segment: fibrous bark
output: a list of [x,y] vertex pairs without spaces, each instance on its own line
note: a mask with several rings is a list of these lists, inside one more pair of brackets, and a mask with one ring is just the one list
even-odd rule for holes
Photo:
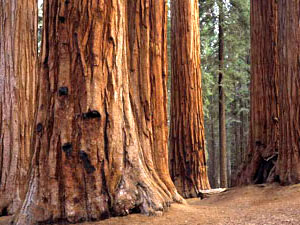
[[280,181],[283,184],[292,184],[300,182],[300,148],[299,144],[300,138],[300,125],[299,121],[300,99],[299,100],[300,94],[299,88],[300,84],[299,75],[300,67],[299,63],[300,53],[300,32],[299,23],[300,17],[299,0],[291,1],[286,1],[280,0],[278,3],[278,17],[279,21],[278,30],[278,39],[279,71],[279,76],[278,83],[280,84],[278,92],[279,92],[278,101],[280,106],[279,131],[278,161],[276,169],[276,180]]
[[0,215],[12,214],[16,212],[25,196],[26,183],[32,154],[31,141],[32,133],[34,132],[33,123],[35,117],[36,89],[37,44],[37,5],[35,0],[1,0],[0,3],[0,98],[0,195]]
[[250,87],[251,97],[250,128],[249,148],[247,158],[242,173],[238,177],[238,184],[261,183],[274,180],[274,174],[276,161],[278,156],[279,140],[279,118],[278,85],[279,87],[278,78],[279,65],[278,56],[278,5],[276,0],[266,1],[251,0],[251,83]]
[[165,91],[166,68],[165,17],[166,9],[165,1],[143,1],[129,2],[118,0],[100,1],[88,0],[73,1],[45,0],[44,5],[44,29],[42,49],[42,66],[41,71],[38,114],[36,125],[39,131],[35,145],[34,162],[27,196],[20,213],[16,220],[16,224],[30,224],[50,222],[77,222],[102,219],[114,215],[125,215],[131,212],[153,213],[164,209],[172,200],[182,200],[171,181],[167,170],[166,127]]
[[248,156],[249,160],[243,173],[240,183],[259,183],[276,181],[282,184],[291,184],[300,182],[299,120],[299,60],[300,50],[299,7],[300,1],[286,1],[282,0],[278,1],[272,1],[268,3],[256,1],[252,0],[252,38],[253,42],[252,53],[251,114],[251,125],[250,148]]
[[[152,149],[153,160],[155,169],[159,176],[166,186],[168,191],[177,199],[179,199],[176,189],[170,177],[168,165],[168,135],[167,112],[167,76],[168,72],[167,65],[167,8],[165,0],[157,0],[153,1],[145,0],[128,0],[128,21],[129,51],[130,91],[131,101],[135,110],[134,112],[137,120],[138,130],[141,140],[143,140],[142,147]],[[149,135],[149,139],[144,137]]]
[[172,3],[172,87],[171,113],[170,150],[170,166],[171,176],[180,194],[186,197],[196,197],[201,190],[211,188],[208,181],[205,154],[204,131],[203,113],[200,63],[200,41],[198,13],[198,1],[192,0],[185,1],[181,0],[174,0]]

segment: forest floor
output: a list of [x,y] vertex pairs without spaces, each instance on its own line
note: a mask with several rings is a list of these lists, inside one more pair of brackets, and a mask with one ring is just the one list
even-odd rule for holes
[[[135,214],[124,217],[119,217],[113,218],[99,222],[89,223],[84,223],[79,225],[300,225],[300,184],[291,186],[284,187],[277,185],[260,185],[236,188],[229,189],[225,192],[213,195],[208,198],[202,200],[198,199],[189,199],[186,205],[180,204],[173,204],[167,212],[160,216],[149,216]],[[0,221],[0,225],[5,224]],[[4,223],[4,218],[1,219]]]

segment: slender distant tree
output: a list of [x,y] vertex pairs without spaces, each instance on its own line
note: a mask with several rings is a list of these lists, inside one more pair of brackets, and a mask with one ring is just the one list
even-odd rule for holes
[[0,3],[0,144],[0,215],[9,215],[16,212],[25,196],[26,183],[32,154],[31,149],[31,138],[34,131],[33,122],[35,117],[37,64],[37,7],[36,0],[1,0]]
[[86,0],[74,1],[44,0],[44,29],[41,54],[41,71],[38,114],[36,125],[38,132],[35,144],[35,152],[27,196],[20,213],[15,222],[20,225],[28,224],[59,222],[67,222],[71,223],[101,219],[114,215],[126,215],[132,212],[153,213],[164,210],[172,200],[181,200],[168,174],[166,114],[166,79],[167,75],[166,60],[166,4],[165,0],[153,1],[123,1],[119,0],[99,1]]
[[279,85],[278,81],[279,65],[285,62],[279,62],[278,57],[278,5],[276,0],[272,0],[267,2],[251,0],[251,65],[251,110],[250,127],[249,148],[245,165],[241,173],[238,177],[238,183],[248,184],[251,183],[263,183],[269,181],[274,180],[275,166],[278,155],[279,141],[279,112],[278,89]]
[[174,0],[171,7],[172,27],[172,82],[171,119],[170,144],[170,166],[171,176],[180,194],[186,197],[196,197],[200,190],[211,188],[208,181],[205,154],[204,124],[203,113],[200,61],[200,40],[198,8],[198,1],[192,0],[185,1],[183,0]]
[[[210,172],[210,183],[212,188],[214,188],[218,186],[218,181],[219,167],[218,162],[220,161],[216,160],[219,158],[218,155],[219,152],[216,145],[215,130],[215,124],[214,117],[215,119],[215,114],[213,110],[211,110],[211,120],[210,124],[211,138],[211,148],[209,162],[211,163],[211,167],[209,171],[207,172]],[[211,100],[212,102],[214,101],[212,100]]]
[[219,140],[220,152],[220,183],[221,187],[227,187],[228,185],[227,170],[227,162],[226,139],[226,108],[224,88],[224,11],[223,0],[218,0],[219,16],[218,24],[219,30],[218,29],[219,35],[218,33],[219,51],[219,78],[218,82],[219,88],[219,136],[220,142]]
[[201,52],[202,80],[203,101],[204,119],[206,131],[206,143],[208,155],[208,174],[211,187],[215,188],[220,186],[219,171],[220,173],[219,148],[219,136],[217,131],[218,129],[218,109],[218,88],[216,84],[218,81],[217,73],[218,75],[218,51],[217,47],[218,35],[215,28],[218,24],[217,15],[215,4],[215,0],[200,0],[199,3],[200,25],[201,37],[200,48]]
[[[222,24],[224,45],[224,51],[223,55],[224,61],[223,67],[222,88],[225,94],[226,98],[225,104],[226,114],[227,169],[227,180],[230,181],[236,176],[236,169],[240,167],[241,159],[237,160],[236,153],[240,156],[244,153],[247,145],[249,125],[248,118],[250,102],[249,99],[250,67],[249,63],[250,45],[250,1],[246,0],[229,0],[223,2],[224,20]],[[218,30],[219,20],[218,0],[199,0],[200,10],[201,51],[203,88],[204,110],[206,130],[207,149],[209,157],[208,162],[209,170],[209,178],[213,187],[220,187],[219,180],[220,167],[219,122],[218,108],[219,106],[219,91],[218,78],[220,70],[219,67],[219,34]],[[211,164],[215,161],[215,167]]]

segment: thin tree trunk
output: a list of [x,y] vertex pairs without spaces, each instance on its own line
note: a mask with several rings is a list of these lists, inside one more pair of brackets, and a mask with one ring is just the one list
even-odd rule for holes
[[242,109],[240,113],[240,120],[239,127],[240,137],[239,142],[240,140],[239,146],[240,150],[239,153],[239,157],[240,165],[244,162],[245,158],[245,153],[246,151],[245,146],[248,146],[245,143],[244,130],[245,123],[244,114],[243,108],[244,106],[242,98],[240,98],[239,101],[240,105],[240,109]]
[[0,216],[15,213],[18,209],[25,196],[25,191],[31,156],[32,156],[31,139],[33,131],[33,122],[35,117],[36,91],[37,44],[37,5],[35,0],[1,0],[0,3],[0,98],[0,138],[1,142],[0,149]]
[[171,176],[179,192],[185,197],[196,197],[200,190],[210,188],[208,180],[205,155],[204,128],[201,81],[200,58],[200,43],[198,5],[198,1],[192,0],[185,1],[183,0],[173,0],[172,5],[172,90],[171,120],[170,149],[171,158],[170,165]]
[[[236,179],[236,175],[240,164],[240,148],[241,150],[240,143],[240,138],[239,129],[240,123],[235,121],[234,126],[234,156],[232,157],[234,162],[233,170],[232,183],[232,184],[234,183]],[[238,104],[237,94],[238,90],[239,89],[235,88],[236,92],[235,91],[234,109],[234,119],[237,121],[239,120],[238,113],[239,109]]]
[[166,120],[166,48],[165,19],[166,8],[165,1],[136,1],[136,3],[118,0],[100,1],[59,1],[45,0],[44,5],[44,29],[42,50],[41,89],[39,95],[40,101],[37,120],[39,131],[35,147],[34,163],[28,193],[20,214],[17,218],[17,225],[40,223],[65,222],[71,223],[101,219],[114,215],[126,215],[132,212],[140,212],[149,214],[164,210],[173,200],[181,200],[174,187],[166,170],[168,164],[166,143],[167,139]]
[[218,160],[217,160],[218,158],[215,140],[215,136],[214,119],[212,114],[211,125],[211,156],[210,158],[212,167],[211,168],[211,175],[212,173],[211,182],[211,186],[214,188],[216,188],[218,183],[218,168],[217,164]]
[[218,83],[219,87],[219,126],[220,148],[220,183],[221,187],[226,187],[228,186],[227,175],[227,161],[226,140],[226,122],[225,107],[226,109],[225,102],[225,97],[223,83],[224,76],[223,72],[224,66],[224,32],[223,27],[224,19],[223,4],[223,0],[219,0],[219,72],[219,79]]

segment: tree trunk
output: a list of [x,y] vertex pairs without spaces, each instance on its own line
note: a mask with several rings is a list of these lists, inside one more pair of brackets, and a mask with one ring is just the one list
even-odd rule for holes
[[166,117],[166,32],[165,28],[166,18],[166,6],[164,0],[152,2],[148,0],[131,2],[117,0],[101,1],[57,1],[45,0],[44,5],[44,29],[42,49],[41,90],[39,94],[40,101],[36,126],[39,131],[35,145],[34,163],[28,193],[20,214],[17,219],[17,225],[52,222],[78,222],[103,219],[112,215],[126,215],[132,212],[153,213],[164,210],[172,200],[182,200],[171,181],[167,170],[168,164],[166,144],[167,140]]
[[[140,139],[143,140],[142,147],[152,149],[153,155],[154,166],[160,178],[174,197],[178,199],[177,192],[169,174],[168,151],[168,135],[167,112],[167,88],[168,72],[167,63],[168,59],[167,50],[167,6],[165,0],[158,0],[154,1],[144,0],[128,0],[128,17],[129,53],[130,89],[131,103],[135,109],[134,111],[139,133]],[[145,135],[150,137],[145,139]]]
[[237,172],[240,164],[240,141],[241,137],[239,133],[240,129],[240,122],[237,122],[239,119],[239,114],[238,116],[239,111],[238,100],[238,92],[239,90],[236,85],[234,85],[235,93],[233,104],[233,117],[236,122],[233,123],[234,144],[233,148],[234,150],[233,154],[231,154],[231,158],[233,163],[232,167],[231,186],[234,186],[235,184]]
[[198,5],[198,1],[192,0],[187,1],[179,0],[172,1],[172,89],[171,118],[170,151],[170,166],[171,176],[180,194],[187,198],[197,196],[200,190],[210,188],[208,180],[205,155],[204,128],[201,81],[200,58],[200,43]]
[[257,183],[263,183],[274,178],[274,165],[277,159],[279,134],[278,127],[279,110],[278,101],[278,69],[279,64],[278,59],[278,42],[277,38],[278,34],[277,18],[277,0],[263,1],[252,0],[251,3],[251,79],[251,103],[250,134],[249,147],[247,159],[241,175],[239,177],[238,183],[242,184]]
[[223,0],[219,0],[219,55],[219,79],[218,83],[219,87],[219,126],[220,148],[220,183],[221,187],[225,187],[225,189],[228,185],[227,178],[227,161],[226,140],[226,121],[225,108],[226,110],[225,101],[225,97],[223,83],[224,76],[223,78],[224,60],[224,32],[223,27],[224,19],[223,4]]
[[[218,176],[219,178],[218,169],[218,158],[216,146],[215,140],[215,136],[214,119],[214,115],[210,115],[212,116],[210,123],[211,121],[211,155],[210,159],[212,167],[211,168],[211,175],[212,173],[211,180],[211,186],[214,188],[218,187]],[[212,110],[211,112],[213,112]]]
[[299,71],[300,67],[299,63],[300,51],[300,32],[299,23],[300,17],[299,0],[291,1],[286,1],[280,0],[278,3],[278,15],[279,19],[278,38],[278,49],[280,66],[279,73],[280,74],[279,79],[280,86],[279,93],[280,117],[279,122],[279,153],[276,175],[276,180],[280,181],[283,184],[292,184],[300,182],[300,148],[299,144],[300,136],[300,126],[299,119],[300,101],[299,97],[300,93],[299,88],[300,83],[299,78]]
[[[245,111],[241,110],[240,115],[239,121],[240,119],[239,127],[240,137],[239,142],[240,140],[239,145],[240,150],[239,153],[239,161],[240,163],[239,168],[242,165],[245,159],[245,153],[246,151],[245,146],[248,146],[246,145],[245,145],[244,128],[245,125],[244,112]],[[244,107],[243,101],[241,97],[240,97],[239,101],[240,107],[240,109],[243,109]]]
[[16,212],[25,196],[26,183],[32,154],[31,147],[31,138],[34,131],[33,124],[35,117],[36,91],[37,44],[37,5],[35,0],[1,0],[0,3],[0,98],[0,137],[1,141],[0,150],[0,215],[12,214]]

